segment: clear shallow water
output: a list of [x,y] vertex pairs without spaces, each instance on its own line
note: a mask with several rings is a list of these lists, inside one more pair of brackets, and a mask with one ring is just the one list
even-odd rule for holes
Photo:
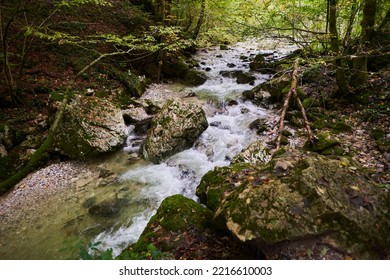
[[[123,150],[92,164],[89,168],[96,172],[87,171],[75,182],[71,182],[68,190],[60,195],[31,206],[30,214],[1,231],[0,259],[59,259],[78,256],[76,241],[81,240],[85,243],[101,241],[100,250],[111,248],[116,256],[129,244],[136,242],[151,217],[155,212],[164,198],[179,193],[197,201],[195,194],[196,187],[205,173],[217,166],[226,166],[235,155],[259,138],[254,132],[248,129],[249,123],[258,118],[267,118],[272,113],[249,102],[243,102],[238,99],[244,90],[252,89],[253,85],[237,84],[235,79],[222,77],[219,71],[233,71],[238,70],[249,71],[248,63],[239,57],[255,55],[259,50],[253,49],[254,43],[239,43],[226,52],[216,48],[200,51],[196,58],[201,64],[200,68],[209,68],[207,74],[209,78],[204,85],[191,89],[200,98],[211,102],[203,102],[207,113],[209,127],[199,138],[192,148],[177,154],[156,165],[142,160],[128,163],[128,153],[137,152],[139,139],[129,126],[129,137]],[[112,216],[94,216],[89,213],[90,206],[113,202],[120,210]],[[152,86],[150,90],[177,91],[177,86],[167,84],[157,87]],[[269,76],[254,73],[256,77],[255,85],[265,81]],[[224,101],[228,99],[236,99],[239,105],[227,106]],[[72,253],[68,251],[58,252],[63,247],[74,249]],[[108,175],[103,176],[95,170],[105,170]],[[228,67],[227,63],[234,63],[234,67]],[[64,240],[71,244],[64,246]],[[285,53],[291,49],[284,49]],[[281,55],[275,52],[275,56]]]

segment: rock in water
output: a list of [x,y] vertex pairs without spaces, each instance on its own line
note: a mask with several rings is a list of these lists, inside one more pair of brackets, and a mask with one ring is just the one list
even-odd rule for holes
[[93,97],[80,96],[76,96],[66,108],[56,138],[55,146],[61,153],[74,158],[81,158],[89,156],[95,156],[104,153],[113,151],[122,146],[125,138],[125,125],[121,110],[114,105],[109,101]]
[[205,113],[200,106],[193,104],[183,104],[173,100],[169,100],[158,114],[154,118],[152,122],[151,127],[148,132],[147,137],[141,148],[141,152],[146,159],[154,163],[158,163],[165,158],[179,152],[191,147],[203,131],[207,129],[208,125]]

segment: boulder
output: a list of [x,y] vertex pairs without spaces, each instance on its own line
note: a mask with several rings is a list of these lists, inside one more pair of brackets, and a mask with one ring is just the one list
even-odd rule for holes
[[250,64],[250,68],[252,71],[256,71],[261,70],[261,69],[266,67],[266,64],[265,55],[260,53],[256,55],[253,60]]
[[289,76],[285,75],[284,76],[278,77],[270,80],[260,85],[259,86],[259,90],[263,90],[269,92],[270,96],[270,101],[275,103],[278,102],[282,102],[284,97],[287,93],[291,85],[291,81]]
[[237,83],[240,84],[244,84],[253,82],[257,79],[255,77],[246,72],[244,72],[241,70],[234,70],[230,71],[224,70],[222,71],[220,71],[220,75],[224,77],[231,78],[235,78]]
[[125,205],[121,205],[121,204],[120,200],[114,200],[112,201],[105,201],[96,205],[91,206],[88,210],[88,213],[93,216],[100,217],[109,218],[118,217],[121,213],[123,209],[121,208]]
[[173,100],[169,100],[163,107],[159,113],[153,119],[145,141],[141,148],[141,152],[146,159],[154,163],[158,163],[167,157],[191,147],[195,141],[206,128],[207,130],[208,124],[205,113],[201,107],[195,104],[183,104]]
[[375,185],[358,165],[348,158],[333,159],[313,153],[291,150],[286,152],[282,150],[267,164],[259,167],[245,163],[236,163],[228,167],[218,168],[206,174],[197,189],[197,194],[202,202],[214,213],[213,224],[219,228],[227,230],[241,241],[255,244],[268,258],[312,258],[312,252],[323,251],[321,258],[342,258],[373,259],[385,257],[390,244],[388,232],[389,224],[389,195]]
[[248,73],[242,72],[240,74],[239,72],[236,78],[236,82],[239,84],[244,84],[253,83],[256,79],[256,78]]
[[185,75],[184,76],[184,82],[186,85],[193,86],[198,86],[203,84],[207,81],[207,77],[204,73],[194,69],[190,69],[192,70],[187,71]]
[[157,259],[174,259],[183,260],[188,259],[195,260],[202,259],[206,260],[221,259],[238,259],[259,258],[255,251],[248,245],[243,245],[231,236],[218,232],[213,231],[210,227],[213,214],[211,211],[192,200],[181,195],[174,195],[165,199],[161,204],[156,213],[151,219],[141,235],[137,243],[131,245],[116,258],[121,260],[150,258]]
[[57,134],[55,138],[55,147],[63,154],[73,158],[82,158],[91,156],[95,156],[115,150],[122,146],[125,139],[125,124],[123,119],[121,110],[114,105],[109,101],[93,97],[79,96],[75,96],[74,98],[66,108]]
[[[180,195],[174,195],[165,199],[161,204],[156,213],[151,219],[137,242],[122,252],[118,259],[129,259],[130,252],[137,252],[139,253],[147,250],[148,245],[153,243],[159,250],[172,253],[179,252],[184,249],[183,246],[187,245],[192,233],[204,231],[210,224],[212,216],[211,211],[192,200]],[[190,233],[182,234],[188,230]]]

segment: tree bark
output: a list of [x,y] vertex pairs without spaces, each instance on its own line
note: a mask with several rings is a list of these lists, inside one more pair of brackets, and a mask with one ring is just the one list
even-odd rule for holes
[[285,99],[281,114],[280,123],[277,140],[276,145],[276,150],[280,149],[282,137],[282,133],[284,129],[284,121],[289,104],[292,95],[295,93],[297,85],[298,76],[298,72],[299,58],[297,58],[294,63],[293,68],[292,77],[292,81],[290,89]]
[[353,74],[351,79],[354,87],[358,87],[362,85],[367,82],[368,78],[367,61],[367,56],[366,54],[372,44],[371,40],[374,36],[375,32],[375,20],[377,4],[377,0],[365,0],[365,4],[363,10],[362,29],[359,49],[356,56],[353,60]]
[[344,49],[346,49],[349,43],[351,37],[351,33],[354,25],[355,19],[359,11],[360,11],[361,6],[360,2],[358,5],[357,0],[354,0],[351,5],[350,17],[348,23],[347,27],[343,41],[343,43],[342,45]]
[[349,93],[349,86],[344,70],[342,61],[339,57],[339,39],[337,27],[337,0],[329,0],[329,22],[330,42],[332,55],[336,56],[335,60],[336,72],[336,82],[338,87],[338,91],[339,95],[343,95]]
[[193,39],[196,39],[198,36],[200,32],[202,24],[203,24],[205,16],[206,4],[206,0],[202,0],[200,14],[198,19],[197,24],[194,30],[193,35]]

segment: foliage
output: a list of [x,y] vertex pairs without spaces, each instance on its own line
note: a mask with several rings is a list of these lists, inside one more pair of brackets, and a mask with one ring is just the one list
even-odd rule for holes
[[117,259],[128,260],[155,260],[172,259],[172,257],[169,253],[165,253],[159,250],[155,245],[151,243],[146,246],[146,250],[144,251],[139,252],[131,249],[132,248],[124,250],[122,253]]

